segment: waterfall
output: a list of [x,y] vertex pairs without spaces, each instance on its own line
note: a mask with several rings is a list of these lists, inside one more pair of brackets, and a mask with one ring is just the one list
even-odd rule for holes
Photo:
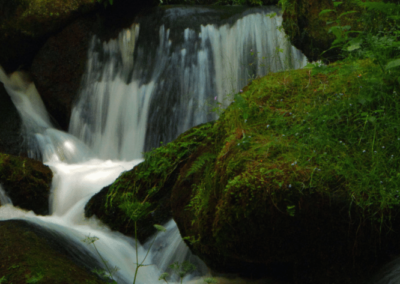
[[[219,102],[226,106],[231,102],[231,94],[236,93],[253,78],[289,68],[299,68],[305,65],[307,59],[286,40],[284,33],[279,30],[282,20],[278,10],[270,7],[248,9],[237,13],[236,17],[221,20],[213,19],[215,23],[209,24],[203,20],[199,22],[193,22],[194,15],[201,14],[207,21],[211,20],[206,15],[216,18],[218,14],[210,8],[180,8],[169,9],[160,15],[161,20],[155,22],[154,15],[145,16],[128,29],[121,31],[117,39],[102,43],[95,35],[92,39],[88,54],[87,70],[83,79],[78,102],[73,110],[70,125],[70,132],[83,141],[101,158],[128,159],[141,158],[141,152],[159,146],[161,142],[170,142],[181,133],[194,126],[218,118],[211,110]],[[183,22],[187,24],[172,26],[171,22]]]
[[12,204],[12,203],[11,199],[7,196],[1,185],[0,186],[0,206],[3,206],[7,204]]
[[0,66],[0,81],[3,83],[6,90],[18,111],[23,123],[24,131],[24,135],[27,141],[28,153],[31,158],[38,159],[41,157],[43,161],[55,161],[77,162],[86,160],[93,157],[91,150],[82,142],[74,136],[58,130],[54,126],[51,121],[39,94],[34,84],[30,83],[26,75],[21,72],[15,72],[9,78]]
[[[140,17],[129,29],[121,31],[117,39],[102,43],[96,35],[92,38],[88,54],[87,70],[83,76],[78,100],[72,111],[69,133],[57,130],[48,115],[34,85],[20,71],[8,76],[0,69],[0,79],[21,115],[31,157],[40,158],[50,167],[54,175],[50,198],[51,216],[37,216],[33,213],[18,209],[9,204],[0,207],[0,220],[22,218],[65,236],[78,246],[86,236],[97,236],[96,247],[104,259],[121,270],[114,277],[120,283],[132,282],[136,262],[134,240],[106,228],[95,219],[84,219],[84,207],[91,196],[114,181],[122,172],[130,169],[141,161],[142,151],[159,146],[160,142],[169,142],[191,127],[217,118],[217,114],[210,112],[218,103],[226,107],[230,103],[232,94],[236,93],[251,80],[268,72],[300,67],[305,64],[305,57],[287,42],[283,34],[278,28],[282,20],[277,9],[268,7],[247,9],[241,8],[226,8],[224,12],[209,8],[195,8],[180,7],[169,9],[160,9],[149,15]],[[199,274],[205,275],[207,269],[200,259],[192,255],[182,240],[174,220],[165,225],[169,231],[165,234],[158,234],[148,259],[155,265],[140,268],[138,283],[158,283],[158,277],[172,262],[189,260],[197,264]],[[148,243],[139,246],[138,252],[142,260],[149,247]],[[100,260],[93,247],[88,245],[87,250]],[[189,281],[195,274],[184,279]],[[1,203],[4,197],[0,191]]]

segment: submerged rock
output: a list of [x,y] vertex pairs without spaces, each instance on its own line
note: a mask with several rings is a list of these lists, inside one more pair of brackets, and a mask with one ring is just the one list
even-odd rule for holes
[[49,214],[49,203],[50,187],[53,175],[49,167],[44,165],[40,162],[29,158],[24,158],[0,153],[0,183],[6,193],[10,198],[14,206],[27,210],[32,210],[35,214],[44,215]]
[[73,243],[60,234],[23,220],[8,220],[6,221],[0,221],[0,256],[1,260],[0,271],[1,279],[7,283],[43,283],[50,284],[73,283],[107,283],[89,270],[100,267],[100,265],[93,256],[88,253],[83,244]]

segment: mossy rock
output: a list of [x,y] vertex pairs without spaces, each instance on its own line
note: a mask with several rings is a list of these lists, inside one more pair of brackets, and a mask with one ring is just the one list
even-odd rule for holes
[[145,200],[151,203],[150,209],[151,213],[145,219],[138,221],[138,239],[143,242],[150,236],[155,233],[154,224],[163,224],[172,218],[170,202],[171,191],[177,179],[180,168],[184,165],[190,154],[206,140],[210,139],[209,134],[213,123],[208,123],[203,125],[197,126],[182,134],[174,141],[145,154],[146,158],[144,162],[138,165],[131,170],[123,173],[113,184],[104,188],[97,194],[91,198],[85,207],[85,216],[90,218],[93,214],[113,230],[116,230],[130,236],[134,236],[134,224],[129,219],[129,215],[120,207],[124,202],[129,201],[132,197],[128,195],[133,192],[133,198],[141,202]]
[[68,284],[72,283],[81,284],[85,283],[92,284],[107,283],[89,270],[101,267],[94,257],[87,252],[82,244],[73,244],[62,235],[43,228],[35,224],[22,220],[8,220],[0,222],[0,244],[1,248],[0,253],[1,262],[0,267],[0,279],[6,283],[13,283],[17,284],[28,283],[55,284]]
[[[389,152],[381,151],[382,166],[376,181],[371,179],[369,173],[377,152],[364,155],[365,149],[375,138],[382,149],[393,149],[398,141],[393,131],[388,129],[387,121],[379,127],[379,134],[368,136],[365,131],[373,131],[373,123],[358,120],[358,116],[362,113],[384,107],[387,114],[397,115],[393,104],[383,105],[373,91],[367,103],[364,87],[377,81],[371,77],[380,72],[378,67],[368,61],[360,61],[347,64],[343,63],[316,68],[317,72],[306,69],[277,73],[255,80],[235,97],[235,101],[213,126],[213,133],[219,133],[218,143],[203,146],[194,151],[180,171],[179,177],[172,190],[171,203],[173,215],[182,235],[195,254],[199,256],[214,270],[226,273],[238,273],[244,276],[254,276],[272,266],[279,266],[292,280],[301,283],[363,283],[386,262],[400,253],[400,246],[397,241],[400,225],[398,214],[400,207],[395,188],[386,194],[388,186],[392,188],[396,183],[385,185],[386,177],[392,179],[398,168],[397,160],[392,164]],[[382,85],[386,98],[392,98],[393,86]],[[211,152],[215,155],[199,168],[198,163]]]
[[6,154],[0,153],[0,183],[6,193],[12,201],[14,206],[27,210],[32,210],[35,214],[44,215],[49,214],[49,203],[50,187],[53,175],[49,167],[38,161],[28,158],[18,157]]

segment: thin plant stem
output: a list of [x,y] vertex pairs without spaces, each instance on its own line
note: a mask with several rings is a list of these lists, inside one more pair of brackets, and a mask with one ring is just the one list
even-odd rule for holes
[[136,282],[136,279],[139,267],[140,267],[140,265],[138,261],[138,249],[137,232],[137,223],[135,220],[134,224],[135,230],[135,240],[136,256],[136,264],[137,266],[135,272],[133,284],[137,283]]

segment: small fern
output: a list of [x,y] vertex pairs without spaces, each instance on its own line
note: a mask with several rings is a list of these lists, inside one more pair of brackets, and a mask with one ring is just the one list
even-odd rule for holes
[[186,177],[188,177],[192,174],[201,170],[207,162],[215,159],[216,157],[216,155],[209,152],[206,153],[202,155],[198,158],[195,161],[186,175]]
[[375,2],[359,2],[360,6],[367,8],[367,9],[381,12],[385,14],[392,14],[400,12],[400,8],[399,5],[393,3]]

